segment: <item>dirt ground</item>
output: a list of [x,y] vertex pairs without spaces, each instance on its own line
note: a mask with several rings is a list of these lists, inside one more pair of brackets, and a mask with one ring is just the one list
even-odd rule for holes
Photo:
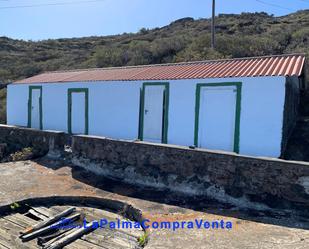
[[42,159],[35,161],[25,161],[0,164],[0,205],[7,204],[31,197],[62,196],[91,196],[108,198],[123,201],[131,204],[142,211],[145,217],[152,222],[159,221],[189,221],[203,219],[208,221],[221,220],[232,222],[232,229],[178,229],[174,231],[170,229],[150,229],[149,241],[145,248],[169,248],[173,249],[182,248],[221,248],[236,248],[240,249],[257,248],[276,248],[281,249],[288,248],[309,249],[309,219],[288,211],[261,211],[243,210],[210,200],[204,199],[185,198],[166,191],[160,191],[132,186],[100,177],[95,177],[90,173],[63,161],[54,162],[47,159]]

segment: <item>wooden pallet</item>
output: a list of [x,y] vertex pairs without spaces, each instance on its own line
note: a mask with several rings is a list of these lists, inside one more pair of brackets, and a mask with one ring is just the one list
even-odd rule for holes
[[[0,249],[23,248],[43,248],[37,244],[37,238],[23,243],[19,236],[21,232],[41,222],[45,221],[71,207],[68,206],[57,206],[45,207],[39,206],[41,207],[29,207],[26,213],[21,213],[15,212],[0,218]],[[108,249],[116,249],[139,248],[138,238],[142,236],[145,232],[141,229],[119,229],[99,228],[84,235],[83,235],[64,247],[68,249],[73,249],[77,248],[81,249],[92,248],[97,249],[101,248]],[[100,221],[100,219],[106,219],[109,221],[125,220],[123,216],[109,211],[88,207],[76,207],[75,212],[81,213],[82,219],[85,218],[87,222],[95,221]],[[74,232],[74,228],[66,233],[67,234]],[[80,220],[76,223],[82,224],[83,220]]]

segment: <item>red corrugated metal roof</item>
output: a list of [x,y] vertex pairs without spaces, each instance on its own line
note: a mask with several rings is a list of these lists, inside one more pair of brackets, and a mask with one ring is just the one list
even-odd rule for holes
[[304,54],[291,54],[289,55],[284,55],[242,58],[230,59],[206,61],[189,62],[169,64],[149,65],[124,67],[102,68],[66,71],[49,72],[18,81],[14,83],[43,83],[62,82],[107,81],[123,81],[146,80],[166,80],[189,79],[214,78],[241,77],[276,76],[301,76],[305,59]]

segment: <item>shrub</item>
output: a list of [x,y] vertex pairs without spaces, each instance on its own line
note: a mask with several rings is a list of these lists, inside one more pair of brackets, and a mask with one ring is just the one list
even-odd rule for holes
[[33,148],[29,147],[25,147],[27,148],[24,148],[20,151],[18,151],[14,153],[10,154],[9,159],[11,161],[20,161],[29,160],[33,158],[34,158],[35,154]]

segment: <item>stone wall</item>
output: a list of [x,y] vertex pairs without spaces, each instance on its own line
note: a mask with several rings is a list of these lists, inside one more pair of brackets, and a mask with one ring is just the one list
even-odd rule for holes
[[4,145],[4,150],[1,156],[4,154],[8,154],[16,152],[28,147],[32,148],[36,156],[40,156],[44,155],[49,152],[52,153],[61,153],[64,149],[64,145],[66,141],[66,136],[63,132],[53,131],[44,131],[22,127],[4,125],[0,125],[0,144]]
[[0,125],[0,144],[5,143],[7,148],[13,151],[28,147],[34,148],[39,156],[46,155],[58,157],[63,154],[65,145],[72,142],[72,163],[96,174],[117,179],[135,184],[169,189],[173,191],[194,195],[208,196],[223,202],[231,203],[238,206],[251,207],[256,209],[279,208],[297,208],[308,212],[309,202],[309,163],[267,158],[260,158],[237,155],[233,153],[227,153],[169,145],[162,145],[140,142],[114,140],[101,137],[83,136],[71,136],[62,132],[52,131],[43,131],[20,127]]
[[[264,208],[273,207],[288,208],[292,206],[301,209],[309,208],[309,163],[286,161],[278,159],[258,158],[237,155],[233,153],[225,153],[210,151],[202,149],[192,149],[185,147],[166,145],[160,145],[143,142],[120,141],[97,137],[83,136],[73,136],[72,140],[73,163],[97,174],[136,184],[165,188],[194,195],[206,195],[222,201],[244,206],[251,206],[255,208]],[[255,203],[264,203],[258,205]]]

